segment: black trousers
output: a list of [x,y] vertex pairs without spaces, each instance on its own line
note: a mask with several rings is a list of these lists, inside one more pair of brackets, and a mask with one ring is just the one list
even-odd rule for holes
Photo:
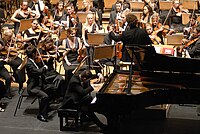
[[4,80],[5,78],[5,83],[6,93],[9,94],[10,94],[11,78],[11,77],[7,69],[3,66],[3,67],[0,68],[0,78],[1,76]]

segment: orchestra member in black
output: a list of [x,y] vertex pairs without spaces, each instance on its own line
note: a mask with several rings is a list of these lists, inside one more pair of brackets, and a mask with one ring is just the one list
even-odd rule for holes
[[90,93],[94,90],[92,86],[90,84],[90,79],[92,78],[92,74],[89,70],[85,70],[79,74],[75,75],[73,75],[69,82],[68,86],[63,103],[62,107],[65,108],[73,108],[78,109],[80,110],[82,114],[81,119],[82,119],[85,117],[90,119],[99,127],[103,130],[107,129],[106,128],[106,124],[105,126],[97,117],[94,113],[89,107],[93,99],[91,95],[88,93]]
[[[39,41],[39,37],[43,36],[41,34],[41,29],[39,29],[39,25],[37,20],[35,20],[37,19],[33,20],[31,24],[31,28],[28,29],[24,31],[24,36],[23,34],[24,38],[24,42],[25,42],[29,45],[33,44],[34,45],[38,43],[37,41]],[[27,47],[26,45],[25,47]]]
[[8,61],[8,60],[4,54],[3,55],[3,51],[5,51],[4,46],[5,48],[5,45],[2,39],[0,39],[0,77],[4,79],[5,79],[5,83],[6,93],[4,95],[6,98],[11,99],[12,99],[11,94],[11,84],[12,78],[9,73],[8,71],[4,66]]
[[28,57],[26,65],[26,68],[28,77],[27,86],[27,90],[30,95],[33,95],[37,97],[39,101],[39,112],[37,116],[37,119],[44,122],[48,122],[47,117],[48,119],[48,113],[49,102],[54,91],[55,91],[55,87],[49,84],[47,85],[43,83],[42,76],[48,68],[46,65],[41,68],[38,67],[34,60],[36,59],[36,53],[37,51],[35,47],[33,46],[29,46],[28,48],[27,46],[26,52]]
[[[14,51],[15,49],[15,52],[11,52],[11,50],[10,51],[9,55],[11,56],[7,57],[9,59],[7,63],[9,65],[10,65],[13,71],[13,75],[16,79],[15,73],[17,69],[21,64],[22,63],[22,59],[21,58],[17,56],[18,55],[17,52],[16,44],[15,44],[16,42],[13,31],[10,29],[6,29],[3,33],[4,37],[2,38],[4,42],[6,50],[7,49],[11,49]],[[17,54],[15,55],[11,55],[11,53],[15,54]]]
[[187,49],[191,58],[200,58],[200,26],[199,26],[195,28],[194,29],[193,35],[194,33],[193,37],[194,38],[187,43],[190,44],[186,49]]
[[128,53],[126,49],[126,46],[129,45],[148,45],[152,44],[152,42],[146,31],[147,30],[142,29],[138,27],[137,28],[138,21],[137,17],[131,12],[126,15],[127,24],[128,23],[126,31],[123,31],[122,34],[118,35],[113,31],[112,30],[109,34],[111,39],[115,40],[116,41],[121,41],[123,42],[122,55],[122,61],[130,61],[130,58]]
[[[39,48],[40,54],[44,57],[42,57],[45,64],[46,66],[47,64],[48,68],[44,74],[45,82],[47,84],[53,84],[57,89],[57,91],[54,97],[57,98],[63,99],[64,95],[66,90],[64,82],[65,82],[64,79],[61,74],[60,74],[55,70],[53,65],[54,65],[55,60],[57,60],[57,55],[56,46],[53,45],[53,39],[49,37],[48,37],[40,43],[43,45]],[[39,66],[42,66],[41,61]]]

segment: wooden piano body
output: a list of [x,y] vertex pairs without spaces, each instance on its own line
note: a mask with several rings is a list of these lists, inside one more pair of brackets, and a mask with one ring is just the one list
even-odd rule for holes
[[200,68],[200,60],[194,59],[172,57],[156,53],[153,46],[135,46],[133,52],[134,62],[137,66],[136,69],[133,69],[131,84],[131,94],[127,94],[129,80],[129,76],[130,72],[126,71],[119,70],[114,72],[104,84],[96,95],[96,103],[91,104],[91,108],[95,111],[102,114],[106,116],[108,124],[112,129],[116,129],[121,116],[126,115],[133,113],[137,111],[144,110],[148,109],[148,107],[162,104],[200,104]]

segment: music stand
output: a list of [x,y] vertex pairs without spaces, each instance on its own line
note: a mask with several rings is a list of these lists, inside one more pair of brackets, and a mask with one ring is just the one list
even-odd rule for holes
[[183,7],[190,10],[198,10],[198,1],[183,1],[182,4]]
[[67,34],[66,30],[64,30],[60,32],[60,40],[66,39],[67,38]]
[[31,26],[32,21],[36,19],[22,19],[24,20],[20,20],[20,25],[19,30],[20,32],[26,30],[30,28]]
[[88,44],[91,46],[100,45],[98,44],[103,44],[105,36],[107,33],[89,33],[87,34],[88,38]]
[[182,42],[181,42],[184,37],[184,35],[182,34],[171,34],[173,35],[168,35],[166,36],[167,40],[167,45],[171,45],[178,46],[182,44]]
[[50,3],[53,5],[57,4],[60,0],[50,0]]
[[113,58],[115,55],[115,45],[103,45],[101,46],[94,46],[94,51],[93,58],[94,60],[108,58]]
[[130,1],[130,6],[132,11],[137,10],[138,10],[142,11],[145,4],[143,3],[145,2],[142,2]]
[[159,4],[160,10],[170,10],[172,6],[172,1],[159,1]]
[[182,16],[182,24],[185,25],[189,22],[189,18],[190,14],[183,13]]

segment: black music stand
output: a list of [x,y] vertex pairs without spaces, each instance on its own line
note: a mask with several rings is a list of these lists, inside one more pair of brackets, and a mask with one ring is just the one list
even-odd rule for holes
[[108,58],[113,58],[115,55],[115,45],[103,45],[99,46],[94,46],[93,60],[101,59]]
[[129,71],[130,69],[129,77],[128,86],[126,90],[125,90],[128,95],[131,94],[132,81],[133,69],[133,59],[134,61],[140,71],[141,69],[141,65],[140,67],[139,59],[138,59],[136,55],[135,57],[135,53],[136,51],[138,45],[139,47],[139,44],[132,44],[130,45],[126,45],[126,48],[129,54],[131,61],[130,67]]

